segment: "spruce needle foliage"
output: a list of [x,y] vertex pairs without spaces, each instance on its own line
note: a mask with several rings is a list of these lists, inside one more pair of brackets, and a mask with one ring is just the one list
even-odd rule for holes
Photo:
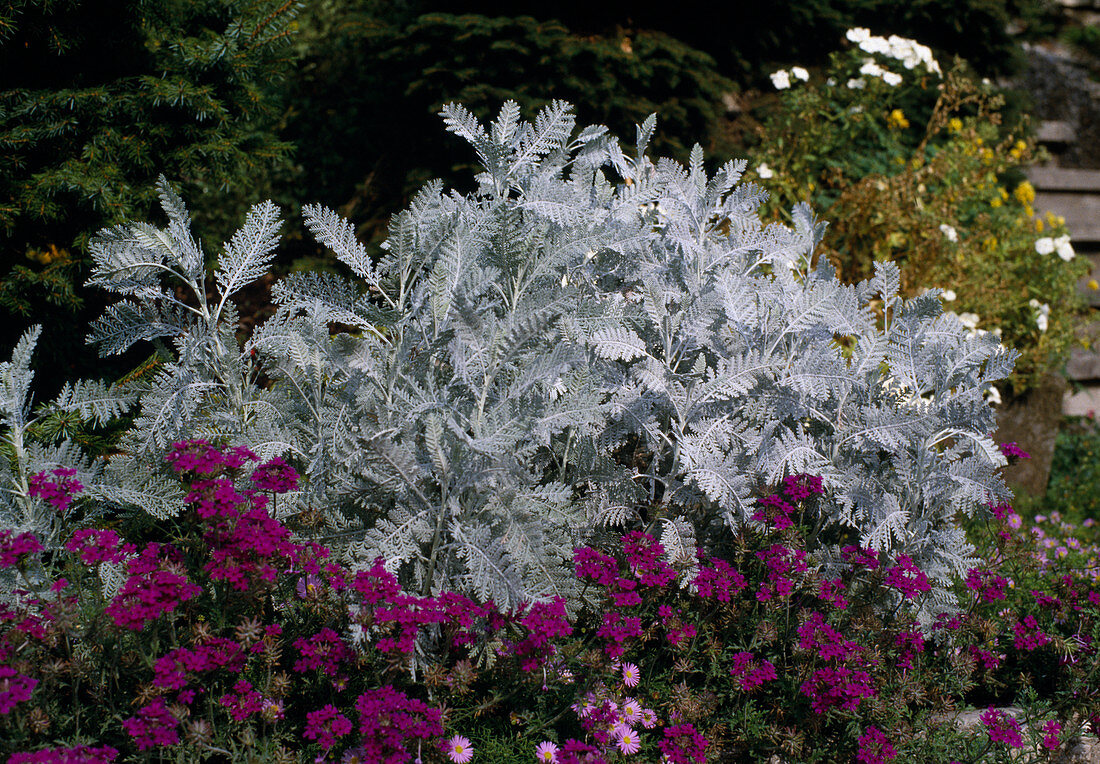
[[274,135],[275,94],[271,86],[287,70],[289,34],[298,6],[291,0],[159,0],[151,3],[140,0],[17,0],[0,6],[0,225],[0,315],[8,315],[0,342],[14,342],[34,317],[47,313],[40,367],[49,372],[39,380],[56,388],[92,367],[70,325],[93,317],[104,307],[96,292],[79,289],[89,270],[88,242],[99,228],[152,214],[156,206],[155,180],[160,172],[181,179],[190,193],[218,191],[222,199],[202,212],[208,227],[230,229],[266,175],[286,158],[291,146]]

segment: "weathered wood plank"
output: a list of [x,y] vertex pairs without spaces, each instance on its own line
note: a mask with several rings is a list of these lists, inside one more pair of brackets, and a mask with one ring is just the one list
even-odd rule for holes
[[[1095,194],[1040,191],[1037,195],[1033,207],[1042,214],[1048,211],[1065,218],[1067,228],[1075,243],[1100,243],[1100,187]],[[1096,174],[1100,178],[1100,171]]]
[[1026,170],[1026,175],[1038,191],[1078,192],[1095,193],[1100,194],[1100,170],[1084,169],[1070,169],[1054,167],[1031,167]]

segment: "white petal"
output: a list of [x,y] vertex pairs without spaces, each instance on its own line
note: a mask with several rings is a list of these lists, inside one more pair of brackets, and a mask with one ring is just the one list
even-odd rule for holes
[[790,87],[790,80],[789,73],[785,70],[781,70],[771,73],[770,78],[777,90],[782,90]]
[[1055,250],[1055,241],[1050,237],[1041,237],[1035,241],[1035,249],[1038,254],[1043,255],[1047,255],[1051,253]]

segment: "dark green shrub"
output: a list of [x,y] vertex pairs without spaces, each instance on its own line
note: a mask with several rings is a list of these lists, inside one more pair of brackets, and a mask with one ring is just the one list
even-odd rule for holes
[[605,35],[581,36],[557,21],[440,13],[388,16],[369,5],[359,12],[315,14],[304,30],[313,43],[294,85],[287,136],[300,145],[294,198],[341,206],[361,230],[380,235],[391,213],[398,211],[411,193],[431,178],[442,177],[448,185],[467,179],[472,163],[455,164],[448,139],[438,130],[435,114],[449,101],[461,102],[482,119],[494,117],[501,102],[512,98],[529,114],[557,99],[575,102],[580,120],[605,124],[620,134],[633,135],[634,126],[654,111],[662,114],[662,137],[654,141],[654,149],[684,162],[694,140],[725,158],[714,131],[724,111],[722,95],[736,86],[718,73],[712,58],[659,31],[620,31]]
[[291,148],[274,136],[272,83],[286,68],[285,46],[296,3],[268,0],[245,4],[231,0],[167,0],[151,4],[136,0],[21,0],[0,7],[0,221],[0,316],[4,316],[0,344],[13,344],[33,318],[44,322],[47,341],[40,367],[48,387],[60,386],[61,378],[104,371],[83,352],[82,336],[71,327],[82,326],[104,306],[76,286],[86,278],[88,238],[98,229],[150,211],[156,198],[152,181],[165,170],[195,192],[232,190],[226,202],[196,211],[217,236],[263,188],[263,179]]

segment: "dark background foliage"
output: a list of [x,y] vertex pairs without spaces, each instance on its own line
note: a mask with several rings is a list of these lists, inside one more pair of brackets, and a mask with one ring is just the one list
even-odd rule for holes
[[41,391],[47,395],[63,378],[116,373],[126,365],[102,366],[82,345],[87,320],[102,312],[103,296],[81,287],[88,272],[87,240],[99,228],[151,213],[156,194],[152,184],[162,171],[181,186],[216,241],[234,228],[240,207],[263,198],[271,171],[288,156],[293,144],[277,137],[273,126],[279,114],[277,82],[289,69],[289,36],[296,3],[279,0],[240,2],[229,0],[18,0],[0,5],[0,307],[0,345],[10,347],[30,323],[45,323],[39,364]]

